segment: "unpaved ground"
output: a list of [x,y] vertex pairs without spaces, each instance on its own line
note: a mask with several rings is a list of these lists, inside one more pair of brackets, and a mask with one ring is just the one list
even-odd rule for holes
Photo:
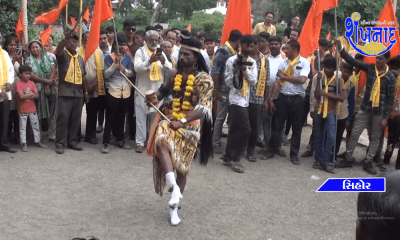
[[[76,237],[94,236],[102,240],[149,239],[302,239],[310,240],[319,239],[331,239],[346,240],[355,238],[356,208],[357,193],[316,193],[315,190],[329,177],[368,177],[360,168],[339,170],[333,175],[311,168],[313,158],[301,159],[301,166],[293,166],[287,158],[276,157],[270,160],[253,163],[243,161],[246,168],[245,174],[235,173],[221,164],[220,155],[216,155],[206,168],[194,163],[183,196],[181,213],[182,223],[177,227],[171,227],[169,220],[169,210],[167,204],[170,194],[166,192],[162,199],[154,191],[152,177],[152,163],[150,158],[133,150],[122,150],[112,147],[109,155],[99,153],[100,145],[81,144],[84,148],[83,153],[67,149],[64,155],[57,155],[54,151],[54,145],[50,143],[50,149],[42,150],[30,145],[28,153],[11,154],[0,152],[0,239],[37,240],[49,239],[54,240],[64,240]],[[305,127],[301,152],[304,151],[311,127]],[[360,159],[364,156],[365,148],[357,147],[356,158]],[[311,179],[312,175],[319,176],[318,180]]]

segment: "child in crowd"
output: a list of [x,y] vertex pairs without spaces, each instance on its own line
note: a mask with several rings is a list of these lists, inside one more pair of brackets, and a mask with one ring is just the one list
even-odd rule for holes
[[34,140],[37,145],[42,148],[47,148],[47,146],[41,143],[40,135],[40,130],[38,117],[36,112],[36,108],[34,100],[38,98],[38,93],[35,85],[30,79],[32,75],[32,68],[27,65],[23,65],[19,67],[19,72],[21,81],[17,82],[16,87],[16,92],[18,99],[17,105],[18,109],[20,129],[20,134],[21,148],[23,152],[27,152],[26,135],[26,130],[27,120],[29,116],[34,135]]

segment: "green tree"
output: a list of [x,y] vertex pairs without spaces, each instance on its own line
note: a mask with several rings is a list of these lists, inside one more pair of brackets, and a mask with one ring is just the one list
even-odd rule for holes
[[20,7],[19,0],[0,0],[0,8],[1,6],[0,13],[0,30],[3,36],[5,36],[15,32],[15,27],[18,19],[19,9]]
[[161,14],[159,16],[158,22],[168,22],[173,19],[178,19],[182,18],[184,19],[188,19],[192,16],[195,11],[200,10],[211,8],[216,6],[216,0],[199,0],[195,1],[179,0],[163,0],[162,5]]
[[187,20],[185,19],[176,19],[171,21],[171,26],[176,27],[182,29],[186,28],[189,24],[192,24],[192,29],[197,30],[204,30],[205,32],[214,34],[218,36],[222,34],[222,32],[224,21],[224,16],[220,13],[206,14],[202,12],[195,12],[192,17]]

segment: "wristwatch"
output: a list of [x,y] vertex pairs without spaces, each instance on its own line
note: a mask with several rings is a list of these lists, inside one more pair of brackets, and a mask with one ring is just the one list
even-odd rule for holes
[[186,118],[183,118],[179,121],[181,121],[181,123],[185,125],[187,122]]

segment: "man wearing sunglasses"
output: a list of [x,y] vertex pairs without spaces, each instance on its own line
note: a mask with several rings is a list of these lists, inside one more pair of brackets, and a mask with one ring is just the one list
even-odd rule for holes
[[129,50],[128,52],[131,56],[133,59],[134,55],[132,50],[135,49],[135,40],[134,36],[136,31],[136,24],[133,20],[129,19],[128,19],[124,21],[123,26],[123,30],[128,40],[127,43]]

